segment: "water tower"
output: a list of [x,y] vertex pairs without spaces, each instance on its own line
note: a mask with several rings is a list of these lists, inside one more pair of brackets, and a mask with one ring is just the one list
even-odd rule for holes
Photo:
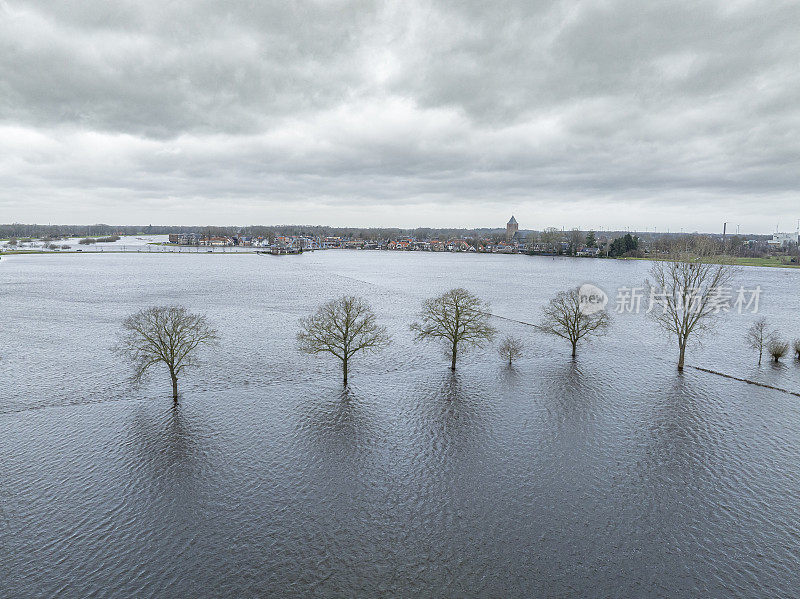
[[507,224],[506,241],[509,242],[513,239],[514,235],[518,232],[518,224],[513,214]]

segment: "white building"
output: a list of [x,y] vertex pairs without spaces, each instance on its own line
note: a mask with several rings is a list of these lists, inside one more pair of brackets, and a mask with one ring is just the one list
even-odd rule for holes
[[773,239],[768,241],[768,244],[776,246],[781,247],[789,245],[796,244],[800,241],[800,233],[797,232],[793,233],[773,233]]

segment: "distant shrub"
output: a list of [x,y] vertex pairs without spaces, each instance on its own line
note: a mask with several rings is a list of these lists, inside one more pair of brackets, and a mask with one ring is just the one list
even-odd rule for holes
[[121,238],[118,236],[105,236],[107,237],[102,237],[95,239],[99,243],[109,243],[118,241]]
[[79,241],[79,244],[84,245],[88,245],[95,244],[96,240],[93,238],[84,238]]
[[774,338],[769,343],[767,348],[769,353],[773,358],[773,362],[778,362],[788,353],[789,349],[789,343],[780,339]]
[[499,355],[505,360],[507,360],[510,367],[514,360],[518,358],[522,355],[524,346],[521,340],[511,336],[508,336],[503,339],[498,349]]
[[67,250],[71,249],[71,246],[69,245],[62,245],[61,248],[63,250]]
[[59,249],[59,246],[55,244],[50,244],[45,246],[51,250],[55,250]]

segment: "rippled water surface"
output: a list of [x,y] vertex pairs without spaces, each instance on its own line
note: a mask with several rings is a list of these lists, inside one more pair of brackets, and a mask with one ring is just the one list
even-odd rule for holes
[[[566,344],[538,336],[529,326],[498,318],[493,324],[526,340],[527,353],[510,369],[490,350],[469,354],[452,376],[439,348],[414,345],[408,327],[424,298],[461,285],[488,299],[496,316],[534,323],[545,300],[568,286],[592,281],[614,297],[617,287],[643,285],[648,263],[478,255],[329,251],[298,256],[110,254],[3,257],[0,265],[0,597],[329,597],[352,596],[511,597],[515,596],[740,597],[798,596],[800,577],[800,398],[693,370],[675,372],[675,350],[643,315],[617,315],[610,336],[582,349],[573,363]],[[224,335],[222,344],[182,382],[182,404],[173,410],[167,376],[159,372],[144,387],[130,389],[127,371],[109,351],[125,315],[146,305],[177,302],[206,313]],[[349,390],[343,394],[334,361],[298,355],[293,344],[298,319],[329,298],[346,293],[364,295],[395,338],[386,353],[356,361]],[[800,365],[792,360],[757,367],[742,338],[755,315],[726,316],[717,334],[689,353],[688,363],[800,392]],[[761,310],[789,337],[800,336],[800,271],[750,268],[740,272],[740,283],[764,288]]]

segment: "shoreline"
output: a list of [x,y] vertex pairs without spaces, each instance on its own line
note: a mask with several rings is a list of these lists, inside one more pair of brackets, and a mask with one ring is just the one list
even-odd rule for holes
[[[0,258],[4,256],[25,255],[101,254],[111,253],[116,254],[132,254],[136,253],[153,254],[180,254],[189,255],[193,254],[204,255],[210,254],[241,255],[265,255],[264,249],[259,248],[230,250],[220,249],[209,249],[190,251],[197,246],[158,246],[146,245],[144,246],[132,246],[145,248],[154,247],[167,247],[171,249],[158,251],[138,249],[134,250],[130,249],[120,250],[115,249],[101,250],[68,250],[46,251],[37,249],[0,251]],[[624,258],[571,256],[554,256],[550,254],[539,254],[492,252],[423,252],[427,253],[471,253],[526,256],[533,257],[553,257],[573,259],[585,259],[614,260],[625,261],[629,260],[659,262],[664,259],[645,257],[628,257]],[[736,266],[770,268],[799,269],[800,265],[780,262],[766,258],[732,258],[731,265]],[[310,253],[318,251],[365,251],[401,253],[395,250],[348,250],[336,248],[336,249],[305,250]],[[713,260],[712,264],[719,264],[724,262]],[[175,248],[187,248],[186,252]]]

